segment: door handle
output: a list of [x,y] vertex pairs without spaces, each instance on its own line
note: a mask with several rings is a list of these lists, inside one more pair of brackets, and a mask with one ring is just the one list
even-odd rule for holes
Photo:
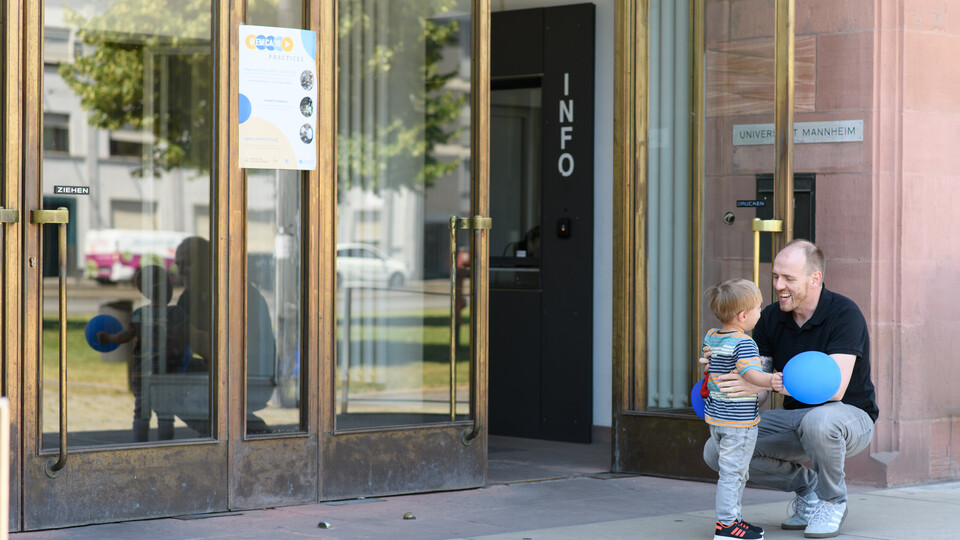
[[753,281],[759,288],[760,240],[760,232],[769,232],[778,233],[783,231],[783,224],[782,220],[771,219],[769,220],[762,220],[759,218],[754,218],[752,223],[753,237]]
[[[458,230],[471,230],[478,231],[492,229],[492,217],[475,216],[471,218],[462,218],[455,216],[450,216],[448,223],[450,232],[450,273],[451,277],[450,332],[450,421],[456,421],[456,353],[459,309],[457,304],[458,290],[458,269],[457,264],[458,250],[456,234]],[[471,393],[471,410],[475,411],[473,428],[462,435],[461,440],[468,445],[479,433],[479,415],[475,413],[479,406],[479,397],[475,389]],[[471,356],[471,367],[475,362]]]
[[9,209],[0,207],[0,223],[7,223],[11,224],[19,222],[19,211],[15,209]]
[[30,215],[30,223],[39,225],[52,224],[58,225],[59,294],[59,376],[60,380],[59,397],[59,457],[49,459],[44,466],[45,473],[51,478],[57,477],[66,464],[67,458],[67,377],[66,334],[67,328],[66,312],[67,236],[67,224],[69,220],[69,211],[62,207],[55,210],[31,210]]

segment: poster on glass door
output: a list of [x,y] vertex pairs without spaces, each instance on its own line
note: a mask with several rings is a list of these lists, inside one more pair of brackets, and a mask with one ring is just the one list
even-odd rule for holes
[[248,25],[239,25],[239,167],[244,168],[315,170],[317,165],[316,120],[317,87],[316,32],[306,30]]

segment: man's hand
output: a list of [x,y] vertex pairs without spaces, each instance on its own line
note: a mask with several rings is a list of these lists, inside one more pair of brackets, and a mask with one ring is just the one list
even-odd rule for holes
[[745,397],[757,394],[768,388],[755,385],[747,381],[737,372],[727,373],[716,378],[719,388],[730,397]]

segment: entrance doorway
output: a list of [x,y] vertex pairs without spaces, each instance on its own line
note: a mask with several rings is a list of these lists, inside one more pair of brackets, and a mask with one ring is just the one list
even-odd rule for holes
[[609,441],[595,441],[588,444],[540,439],[491,435],[489,439],[487,473],[487,485],[548,480],[607,473],[611,470],[611,453]]
[[[0,305],[3,394],[11,399],[11,530],[27,530],[308,503],[324,500],[482,486],[486,460],[486,350],[488,229],[487,118],[478,105],[489,97],[488,48],[474,46],[489,40],[488,3],[463,0],[439,5],[403,0],[383,6],[356,1],[251,2],[117,0],[94,9],[94,2],[37,1],[2,4],[3,115],[0,251],[4,274]],[[316,72],[298,67],[292,78],[275,77],[277,86],[318,89],[316,105],[304,108],[300,97],[264,107],[323,119],[315,134],[319,169],[241,169],[236,46],[254,48],[264,37],[237,22],[273,28],[297,57],[314,56]],[[270,53],[269,66],[279,66],[290,57]],[[276,128],[297,145],[308,141]]]
[[493,435],[585,443],[590,442],[592,425],[593,173],[594,5],[587,4],[493,13],[491,51],[491,215],[496,225],[491,235],[490,304],[490,430]]

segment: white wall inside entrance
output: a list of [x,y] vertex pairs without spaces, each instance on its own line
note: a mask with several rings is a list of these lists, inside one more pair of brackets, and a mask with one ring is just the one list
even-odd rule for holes
[[[613,187],[613,119],[614,85],[613,65],[614,49],[614,14],[615,4],[613,0],[596,0],[592,2],[596,7],[595,82],[594,118],[595,122],[594,149],[594,251],[593,314],[593,425],[603,427],[612,427],[612,299]],[[511,0],[491,0],[492,11],[504,11],[584,3],[577,1]]]

